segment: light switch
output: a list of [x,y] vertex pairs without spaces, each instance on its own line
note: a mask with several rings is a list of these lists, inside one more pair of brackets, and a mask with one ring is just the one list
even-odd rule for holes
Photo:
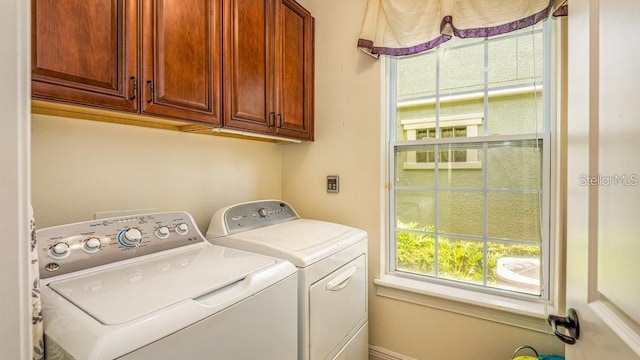
[[339,191],[339,176],[335,175],[329,175],[331,176],[327,176],[327,182],[326,189],[327,193],[338,193]]

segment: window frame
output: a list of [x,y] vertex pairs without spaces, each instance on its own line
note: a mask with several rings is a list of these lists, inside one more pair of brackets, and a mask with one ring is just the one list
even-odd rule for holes
[[[400,275],[391,270],[391,261],[395,261],[395,226],[390,222],[395,221],[395,203],[392,195],[395,166],[395,146],[403,142],[396,140],[396,107],[405,105],[397,100],[394,83],[396,79],[391,70],[395,59],[384,57],[381,70],[383,93],[382,141],[385,189],[381,192],[384,209],[382,217],[385,235],[382,240],[381,275],[374,281],[378,295],[477,317],[542,332],[548,332],[546,320],[549,313],[559,310],[562,306],[560,298],[560,258],[561,250],[556,240],[560,230],[555,226],[563,219],[557,218],[560,213],[559,195],[562,191],[557,176],[560,172],[559,165],[564,162],[558,154],[561,125],[556,119],[558,111],[562,111],[556,103],[561,101],[562,96],[559,83],[563,70],[559,66],[564,66],[561,56],[566,56],[565,35],[560,31],[567,26],[560,19],[555,21],[546,21],[543,36],[545,43],[544,69],[551,69],[543,74],[543,82],[548,85],[544,95],[544,117],[547,131],[535,134],[543,139],[543,160],[549,173],[543,175],[543,191],[548,195],[543,197],[544,220],[543,230],[547,236],[548,245],[543,247],[543,261],[547,258],[547,263],[542,265],[547,273],[547,290],[541,297],[521,296],[508,291],[492,290],[488,292],[479,287],[456,284],[452,286],[445,281],[425,281],[412,276]],[[523,135],[492,136],[495,141],[521,138]],[[429,144],[449,142],[445,139],[429,139]],[[465,140],[471,142],[479,142],[476,138],[471,137]],[[486,136],[482,141],[489,141]]]

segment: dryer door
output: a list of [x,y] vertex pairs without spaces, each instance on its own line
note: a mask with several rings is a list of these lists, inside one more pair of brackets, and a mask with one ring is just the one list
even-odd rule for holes
[[366,316],[366,256],[363,254],[312,285],[310,290],[310,359],[324,359],[334,350],[348,340],[347,336],[354,332],[363,322]]

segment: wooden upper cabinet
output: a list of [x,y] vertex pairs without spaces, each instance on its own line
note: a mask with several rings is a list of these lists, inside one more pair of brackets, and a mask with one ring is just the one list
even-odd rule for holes
[[210,126],[219,126],[221,111],[221,66],[220,62],[221,0],[187,0],[175,1],[153,0],[33,0],[32,43],[32,93],[35,98],[115,110],[124,110],[176,119],[206,123]]
[[313,141],[314,61],[313,47],[314,20],[308,11],[292,0],[225,0],[223,20],[224,28],[223,50],[224,54],[224,114],[223,123],[224,127],[267,133]]
[[137,4],[133,1],[111,0],[35,0],[32,3],[32,93],[35,98],[60,101],[75,104],[90,104],[97,107],[130,111],[137,111],[138,105],[135,89],[137,74]]
[[293,0],[38,0],[32,0],[32,93],[34,98],[111,110],[121,110],[199,124],[206,128],[223,127],[313,141],[314,110],[314,20],[309,12]]
[[314,20],[310,13],[293,0],[280,0],[277,7],[276,42],[278,53],[276,57],[280,82],[277,88],[276,99],[279,110],[275,130],[278,135],[313,140],[314,118]]
[[143,0],[142,81],[141,87],[142,113],[216,124],[220,124],[221,106],[221,68],[220,59],[221,13],[220,0],[183,0],[177,1],[155,0]]
[[261,132],[271,132],[271,124],[275,118],[275,104],[271,98],[274,85],[274,50],[273,46],[274,30],[272,19],[274,15],[273,0],[231,0],[225,1],[223,18],[224,30],[223,50],[224,56],[224,87],[225,91],[224,100],[224,126]]

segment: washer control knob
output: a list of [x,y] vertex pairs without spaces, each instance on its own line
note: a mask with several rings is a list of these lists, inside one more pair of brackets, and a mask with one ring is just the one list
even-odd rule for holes
[[161,226],[155,230],[155,234],[158,238],[163,239],[165,239],[169,237],[170,235],[170,231],[168,227],[166,226]]
[[175,231],[179,234],[182,235],[186,235],[189,231],[189,226],[185,223],[180,223],[175,227]]
[[135,247],[139,246],[142,241],[142,233],[140,229],[134,228],[130,228],[121,232],[118,238],[120,244],[126,247]]
[[85,252],[90,253],[94,253],[100,250],[101,246],[101,241],[97,238],[93,237],[86,240],[85,240],[83,248]]
[[259,213],[260,217],[266,217],[268,214],[268,210],[265,208],[259,208],[258,211],[258,215]]
[[70,255],[70,247],[67,243],[63,242],[60,242],[55,244],[51,247],[51,257],[55,258],[56,259],[62,259]]
[[52,252],[57,255],[62,255],[66,254],[69,250],[69,245],[65,243],[56,243],[52,248]]

